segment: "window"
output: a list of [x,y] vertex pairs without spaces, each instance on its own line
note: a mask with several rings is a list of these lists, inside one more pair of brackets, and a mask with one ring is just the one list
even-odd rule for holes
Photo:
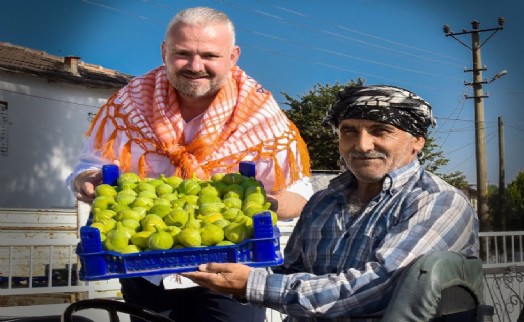
[[1,101],[0,102],[0,156],[3,157],[7,157],[8,155],[8,145],[9,141],[8,132],[8,127],[9,123],[8,118],[8,107],[7,102]]

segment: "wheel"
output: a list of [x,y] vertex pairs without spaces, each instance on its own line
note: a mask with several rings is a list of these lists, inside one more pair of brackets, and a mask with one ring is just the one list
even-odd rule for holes
[[118,322],[120,321],[117,313],[124,313],[153,322],[174,322],[174,321],[160,314],[133,304],[126,303],[114,300],[102,299],[90,299],[86,300],[83,300],[73,303],[66,308],[61,317],[61,322],[74,322],[73,315],[75,312],[87,309],[101,309],[107,311],[110,318],[109,322]]

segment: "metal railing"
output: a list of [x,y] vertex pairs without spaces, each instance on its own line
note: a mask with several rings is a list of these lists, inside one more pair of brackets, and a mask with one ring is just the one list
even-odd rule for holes
[[509,231],[505,232],[483,232],[479,234],[480,248],[480,256],[483,262],[484,274],[484,299],[486,303],[492,305],[495,309],[494,321],[507,322],[517,321],[524,306],[523,298],[524,294],[524,231]]

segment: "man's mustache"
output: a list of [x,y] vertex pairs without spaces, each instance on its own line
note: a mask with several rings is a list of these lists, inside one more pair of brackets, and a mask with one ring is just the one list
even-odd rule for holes
[[357,159],[385,159],[388,157],[385,153],[377,151],[359,152],[353,151],[348,154],[349,157]]
[[187,70],[185,70],[180,72],[181,75],[186,76],[198,78],[201,77],[209,77],[209,75],[207,72],[203,71],[199,72],[195,72]]

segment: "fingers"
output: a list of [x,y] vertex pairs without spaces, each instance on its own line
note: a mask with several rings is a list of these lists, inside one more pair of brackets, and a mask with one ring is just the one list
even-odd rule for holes
[[232,269],[228,267],[232,264],[224,263],[206,263],[208,264],[203,264],[199,265],[198,270],[202,272],[215,273],[226,272],[230,272],[231,270]]
[[95,187],[102,182],[102,175],[101,170],[89,170],[79,174],[75,179],[74,182],[77,191],[76,196],[77,200],[86,202],[91,203],[95,196]]

